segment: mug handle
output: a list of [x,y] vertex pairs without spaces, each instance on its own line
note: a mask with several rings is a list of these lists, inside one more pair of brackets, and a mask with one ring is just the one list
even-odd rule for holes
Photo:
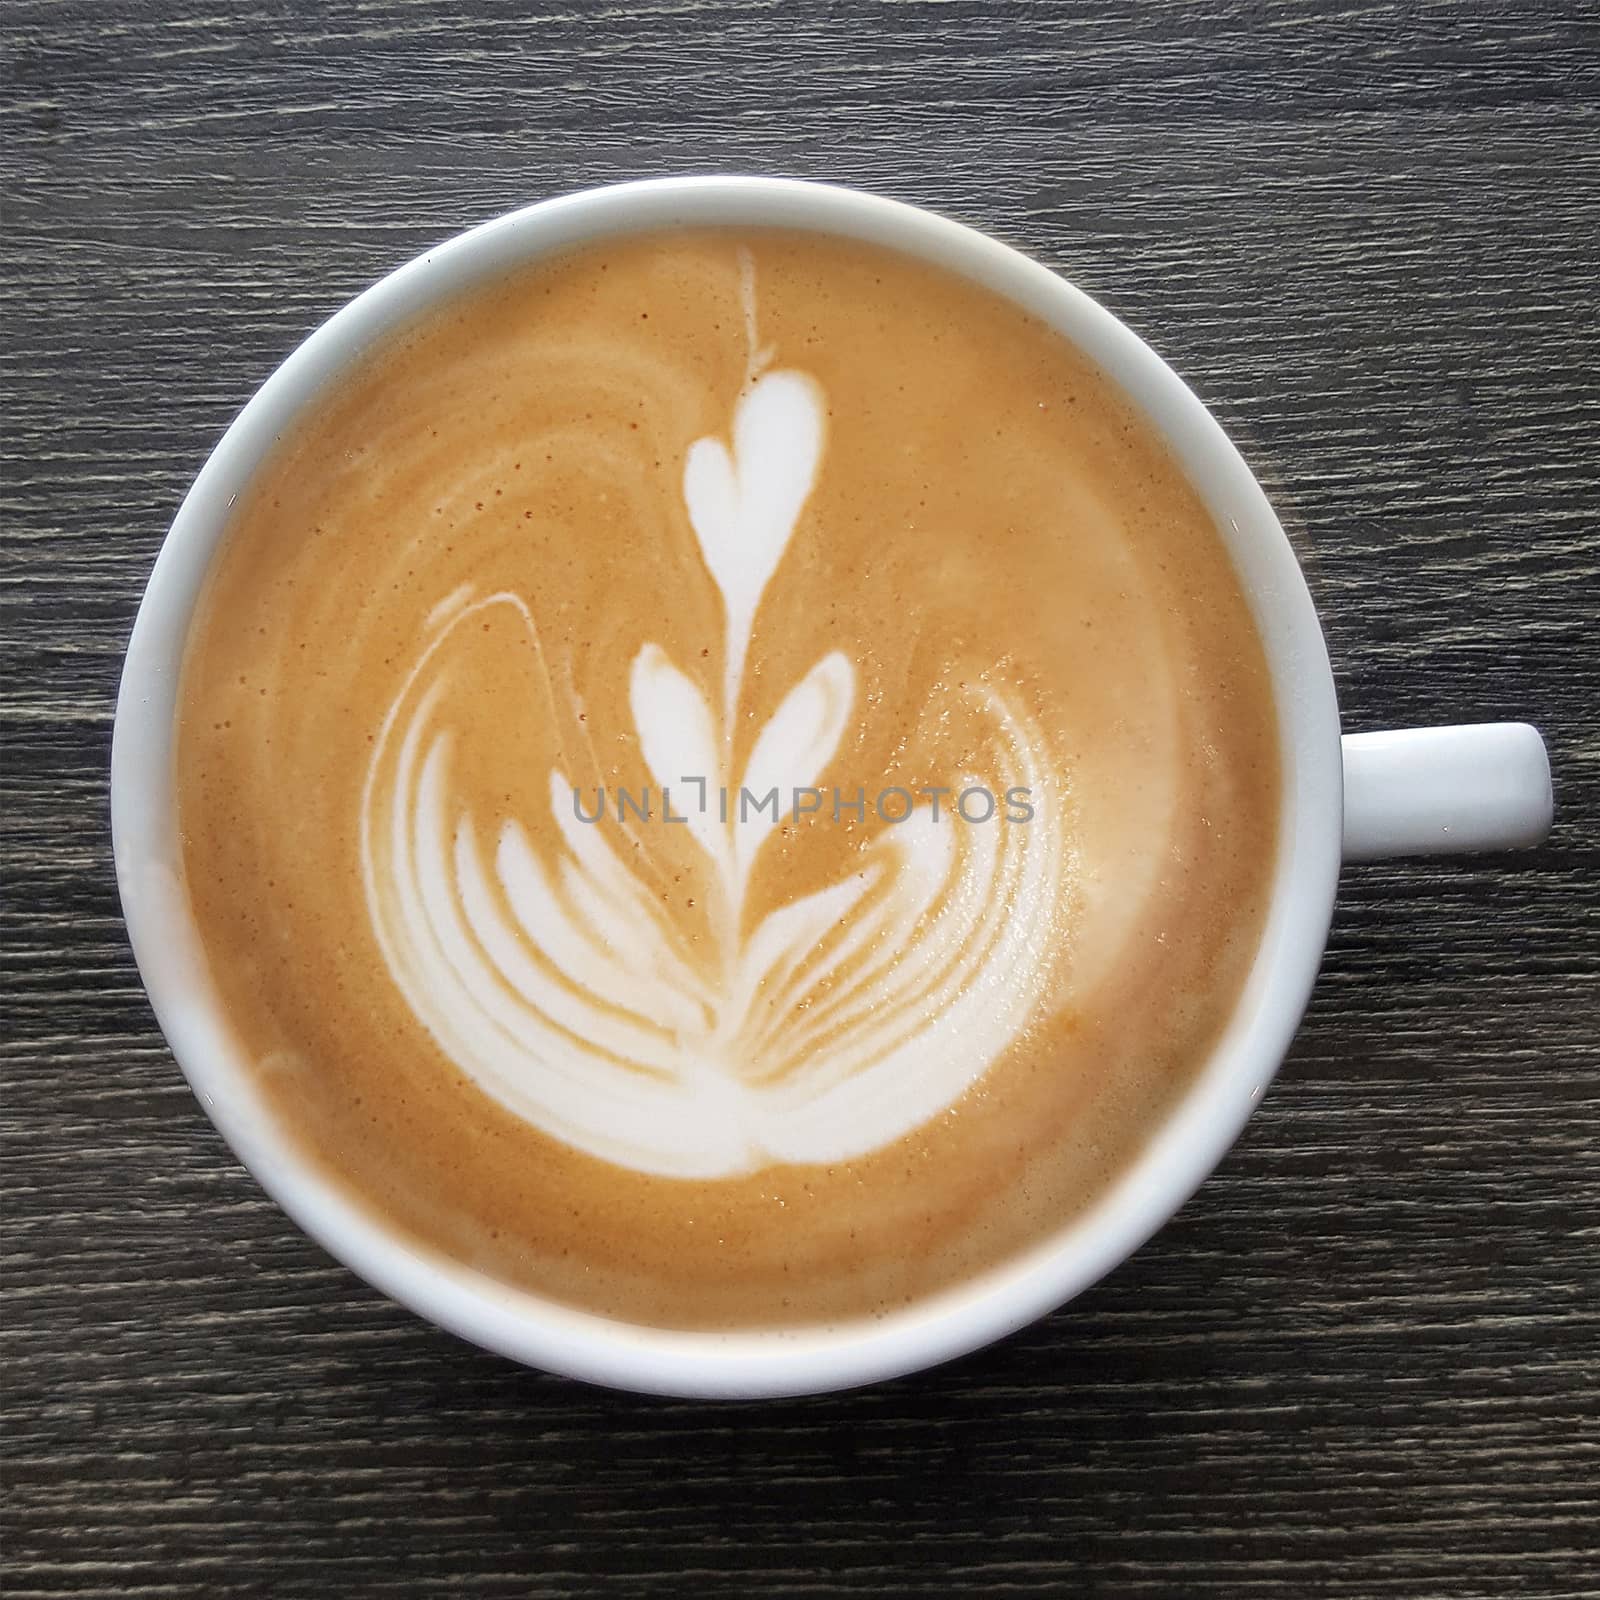
[[1539,731],[1525,723],[1496,723],[1353,734],[1342,737],[1344,802],[1343,859],[1352,863],[1402,855],[1436,855],[1531,847],[1546,838],[1554,811],[1548,754]]

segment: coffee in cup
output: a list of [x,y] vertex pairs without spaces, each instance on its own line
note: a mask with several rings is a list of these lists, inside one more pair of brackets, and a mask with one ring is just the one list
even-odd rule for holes
[[176,780],[187,894],[215,989],[272,1114],[331,1181],[419,1247],[568,1305],[659,1328],[783,1327],[880,1316],[1016,1256],[1092,1206],[1160,1125],[1207,1059],[1250,970],[1272,888],[1280,801],[1277,711],[1260,638],[1221,536],[1159,434],[1065,337],[973,281],[880,246],[814,232],[670,229],[596,241],[479,282],[379,341],[323,390],[260,467],[237,504],[190,633],[181,683]]

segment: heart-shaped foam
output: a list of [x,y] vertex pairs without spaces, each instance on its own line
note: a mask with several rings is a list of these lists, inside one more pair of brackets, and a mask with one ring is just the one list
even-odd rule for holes
[[782,370],[767,374],[756,382],[737,407],[732,430],[732,453],[718,438],[701,438],[689,451],[684,470],[684,497],[705,564],[722,594],[731,626],[748,628],[762,593],[782,558],[814,482],[823,444],[825,405],[813,380],[797,371]]

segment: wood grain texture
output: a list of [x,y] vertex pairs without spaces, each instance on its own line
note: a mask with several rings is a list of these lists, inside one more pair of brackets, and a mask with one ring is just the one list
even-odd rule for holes
[[[0,150],[5,189],[4,750],[6,1594],[185,1597],[930,1594],[1258,1597],[1578,1596],[1599,1594],[1600,1239],[1600,740],[1597,227],[1600,223],[1600,29],[1584,0],[1562,3],[947,3],[483,0],[463,8],[422,0],[11,0]],[[106,827],[106,764],[118,663],[145,576],[180,494],[229,417],[297,339],[359,287],[430,242],[517,203],[606,180],[693,169],[831,176],[935,206],[1014,240],[1100,297],[1174,361],[1242,444],[1299,540],[1325,617],[1349,727],[1528,716],[1546,728],[1557,772],[1558,829],[1538,855],[1351,871],[1317,995],[1288,1065],[1239,1146],[1176,1222],[1105,1283],[1018,1338],[943,1370],[852,1396],[719,1408],[612,1396],[513,1367],[434,1332],[365,1288],[291,1229],[229,1156],[183,1085],[148,1011],[120,926]]]

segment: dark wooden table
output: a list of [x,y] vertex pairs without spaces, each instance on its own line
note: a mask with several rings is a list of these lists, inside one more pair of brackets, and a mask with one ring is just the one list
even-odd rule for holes
[[[1600,854],[1599,587],[1600,33],[1586,4],[910,3],[651,0],[434,3],[11,0],[5,98],[5,1190],[6,1595],[541,1597],[597,1591],[806,1596],[853,1592],[1164,1596],[1571,1596],[1599,1594]],[[186,484],[237,406],[304,333],[370,279],[447,233],[528,200],[608,180],[693,169],[831,176],[931,205],[1005,236],[1073,277],[1154,342],[1216,410],[1273,492],[1310,565],[1350,727],[1529,716],[1547,731],[1557,774],[1558,829],[1537,855],[1350,871],[1319,990],[1290,1062],[1239,1147],[1177,1221],[1111,1279],[1029,1332],[944,1370],[854,1395],[758,1407],[675,1404],[601,1392],[521,1369],[460,1344],[385,1302],[296,1233],[233,1161],[187,1091],[149,1014],[122,931],[109,851],[105,777],[119,658],[150,563]]]

